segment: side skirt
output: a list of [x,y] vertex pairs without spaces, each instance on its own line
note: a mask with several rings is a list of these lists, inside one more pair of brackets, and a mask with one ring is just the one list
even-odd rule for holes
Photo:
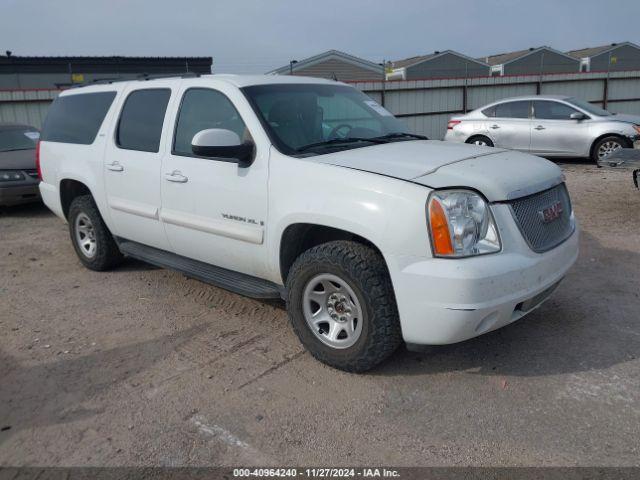
[[284,287],[278,285],[269,281],[212,265],[132,241],[120,238],[116,239],[120,251],[125,255],[159,267],[175,270],[187,276],[218,287],[249,297],[259,299],[280,299],[285,297]]

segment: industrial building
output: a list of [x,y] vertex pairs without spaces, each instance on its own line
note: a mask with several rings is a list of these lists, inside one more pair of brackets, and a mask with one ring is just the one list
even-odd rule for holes
[[0,55],[0,90],[35,89],[56,89],[68,87],[75,84],[88,83],[105,79],[134,79],[146,74],[151,75],[180,74],[188,72],[204,74],[211,73],[212,65],[212,57],[123,57],[119,56],[103,57],[41,57],[15,56],[7,51],[5,55]]
[[387,80],[412,80],[436,78],[478,77],[490,75],[490,66],[484,62],[451,50],[441,51],[437,51],[432,54],[408,58],[403,60],[395,61],[390,64],[390,70],[387,74]]
[[299,61],[294,59],[287,65],[286,65],[267,73],[278,75],[292,75],[317,77],[345,81],[380,80],[384,79],[384,69],[382,65],[336,50],[330,50],[319,54]]
[[623,42],[621,43],[614,43],[607,45],[570,51],[566,53],[581,62],[581,72],[597,72],[635,70],[640,70],[640,47],[630,42]]
[[572,73],[580,71],[580,60],[547,46],[534,48],[484,57],[477,59],[485,62],[491,66],[491,75],[495,76],[512,75],[550,74],[557,73]]

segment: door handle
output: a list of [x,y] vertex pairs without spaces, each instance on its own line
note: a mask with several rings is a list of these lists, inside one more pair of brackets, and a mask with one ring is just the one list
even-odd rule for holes
[[116,161],[115,161],[110,164],[107,164],[106,166],[109,170],[117,172],[122,172],[124,169],[125,168]]
[[540,125],[536,126],[534,129],[539,131],[541,130],[545,130],[546,128],[544,126]]
[[499,126],[494,124],[495,125],[493,125],[489,128],[493,129],[497,129],[501,128]]
[[167,181],[179,183],[185,183],[188,181],[188,177],[182,175],[180,171],[176,170],[172,171],[174,172],[164,174]]

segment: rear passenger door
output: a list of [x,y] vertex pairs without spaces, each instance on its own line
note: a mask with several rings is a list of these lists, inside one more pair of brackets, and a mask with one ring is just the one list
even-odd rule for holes
[[160,174],[163,139],[166,134],[163,130],[167,108],[171,99],[172,91],[166,83],[164,87],[160,81],[154,81],[154,88],[140,88],[136,83],[124,93],[121,109],[105,154],[104,173],[107,202],[114,232],[117,236],[169,251],[169,244],[162,224],[159,218],[159,210],[161,205]]
[[530,148],[531,136],[530,101],[512,101],[498,104],[483,112],[491,117],[487,121],[487,130],[492,138],[495,147],[506,148],[528,152]]

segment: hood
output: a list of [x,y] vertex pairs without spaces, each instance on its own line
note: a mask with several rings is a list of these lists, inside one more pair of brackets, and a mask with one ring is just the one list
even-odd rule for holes
[[502,149],[431,140],[429,141],[404,141],[350,150],[309,158],[317,162],[351,168],[409,181],[433,188],[460,187],[472,188],[479,191],[490,201],[501,201],[525,196],[545,189],[562,182],[562,171],[554,164],[544,159],[527,154]]
[[611,117],[600,117],[605,120],[612,118],[613,120],[636,124],[636,125],[640,125],[640,116],[636,115],[624,114],[615,114]]
[[36,169],[35,154],[35,149],[27,149],[29,150],[0,151],[0,170],[5,169]]

